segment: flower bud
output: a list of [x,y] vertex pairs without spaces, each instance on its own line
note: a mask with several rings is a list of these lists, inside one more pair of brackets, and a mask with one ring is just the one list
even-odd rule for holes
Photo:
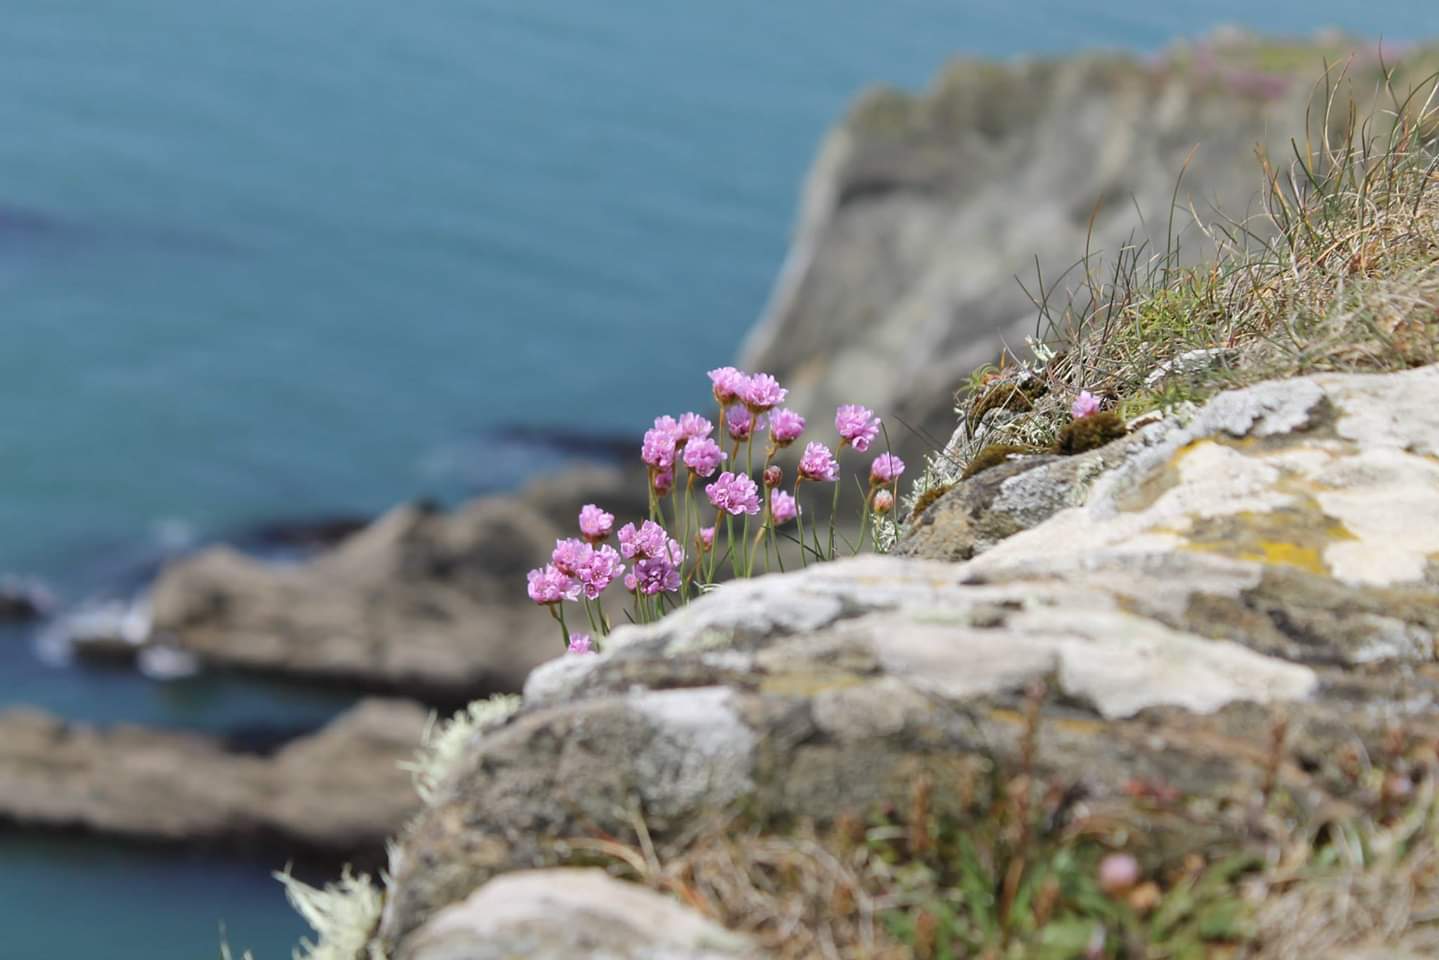
[[763,483],[766,488],[772,489],[779,486],[782,483],[783,475],[781,468],[777,465],[771,465],[764,470],[763,477]]
[[894,502],[892,493],[887,489],[879,489],[874,495],[872,506],[873,511],[877,514],[887,514],[893,509]]

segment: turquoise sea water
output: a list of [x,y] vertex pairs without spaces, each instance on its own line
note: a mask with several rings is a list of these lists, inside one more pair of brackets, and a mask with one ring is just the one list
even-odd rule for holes
[[[5,0],[0,16],[0,569],[42,573],[70,597],[176,541],[274,517],[375,509],[416,494],[452,495],[513,482],[541,462],[538,451],[488,445],[485,431],[510,422],[625,432],[701,393],[702,370],[727,359],[761,308],[781,259],[799,182],[820,136],[860,86],[881,81],[918,86],[956,52],[1006,56],[1103,46],[1147,50],[1225,22],[1299,35],[1327,25],[1398,41],[1439,34],[1439,5],[1423,0],[1358,5],[1334,0],[1184,4],[906,0],[863,4],[846,0],[637,0],[609,5],[586,0],[132,0]],[[0,834],[0,960],[105,956],[117,960],[215,956],[217,922],[261,960],[284,957],[300,928],[259,863]],[[73,716],[215,729],[313,723],[338,707],[333,694],[199,681],[177,686],[42,665],[15,632],[0,633],[0,704],[34,702]]]

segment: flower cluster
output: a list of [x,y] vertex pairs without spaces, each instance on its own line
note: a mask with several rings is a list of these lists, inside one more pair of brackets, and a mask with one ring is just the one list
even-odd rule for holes
[[[643,436],[639,453],[648,475],[650,516],[617,528],[614,514],[588,503],[578,512],[578,536],[558,539],[547,564],[528,573],[528,594],[536,604],[546,607],[563,631],[566,651],[575,655],[598,653],[612,626],[602,602],[611,585],[620,580],[633,606],[626,616],[635,623],[651,621],[713,583],[725,563],[731,576],[750,576],[762,555],[766,571],[773,562],[784,570],[785,555],[796,548],[801,563],[835,557],[836,513],[839,500],[840,457],[847,448],[866,453],[880,434],[881,422],[868,407],[850,404],[837,407],[834,422],[837,437],[830,443],[811,439],[794,461],[793,484],[785,490],[785,468],[774,460],[805,435],[806,418],[783,405],[790,393],[773,375],[722,367],[708,372],[718,417],[713,420],[696,412],[658,416]],[[905,464],[886,451],[871,461],[858,550],[870,525],[892,510]],[[809,522],[799,496],[801,485],[833,483],[827,546]],[[566,604],[581,604],[589,631],[571,631],[566,620]]]

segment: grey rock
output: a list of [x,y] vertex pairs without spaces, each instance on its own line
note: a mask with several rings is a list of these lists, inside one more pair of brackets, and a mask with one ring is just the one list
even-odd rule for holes
[[[1096,470],[1076,496],[1025,494],[1024,501],[1050,505],[967,563],[873,555],[725,585],[654,624],[619,628],[601,655],[561,660],[533,672],[519,713],[471,742],[440,798],[406,829],[391,864],[394,881],[379,935],[386,948],[405,947],[419,926],[496,875],[561,862],[564,840],[589,835],[630,836],[640,814],[656,843],[675,842],[697,823],[739,808],[762,822],[833,818],[900,801],[919,775],[945,781],[934,802],[957,810],[997,764],[1013,764],[1022,747],[1026,690],[1046,685],[1035,769],[1044,780],[1080,785],[1090,812],[1128,822],[1169,855],[1245,835],[1253,799],[1272,769],[1270,738],[1277,716],[1285,718],[1290,740],[1274,774],[1301,810],[1342,810],[1365,789],[1346,770],[1344,756],[1383,751],[1397,724],[1417,743],[1439,738],[1439,675],[1433,670],[1439,626],[1439,461],[1431,451],[1439,432],[1439,367],[1389,375],[1312,377],[1221,395],[1186,419],[1170,418],[1095,454]],[[1178,806],[1159,811],[1126,788],[1133,783],[1155,785]]]
[[666,897],[636,885],[616,880],[596,869],[553,869],[518,872],[492,880],[460,903],[441,911],[410,939],[396,960],[505,960],[522,957],[532,960],[569,960],[580,956],[602,960],[728,960],[761,957],[753,945]]

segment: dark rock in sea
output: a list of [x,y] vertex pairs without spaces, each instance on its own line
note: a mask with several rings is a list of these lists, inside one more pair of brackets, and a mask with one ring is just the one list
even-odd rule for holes
[[7,576],[0,578],[0,623],[26,622],[47,616],[55,608],[55,597],[45,585],[31,578]]
[[406,701],[366,700],[315,733],[257,755],[253,747],[235,751],[219,740],[196,734],[157,731],[128,726],[103,729],[66,721],[35,709],[0,711],[0,820],[24,827],[99,832],[141,839],[226,846],[273,844],[287,851],[375,860],[385,841],[420,805],[409,776],[399,766],[416,752],[427,717],[425,709]]

